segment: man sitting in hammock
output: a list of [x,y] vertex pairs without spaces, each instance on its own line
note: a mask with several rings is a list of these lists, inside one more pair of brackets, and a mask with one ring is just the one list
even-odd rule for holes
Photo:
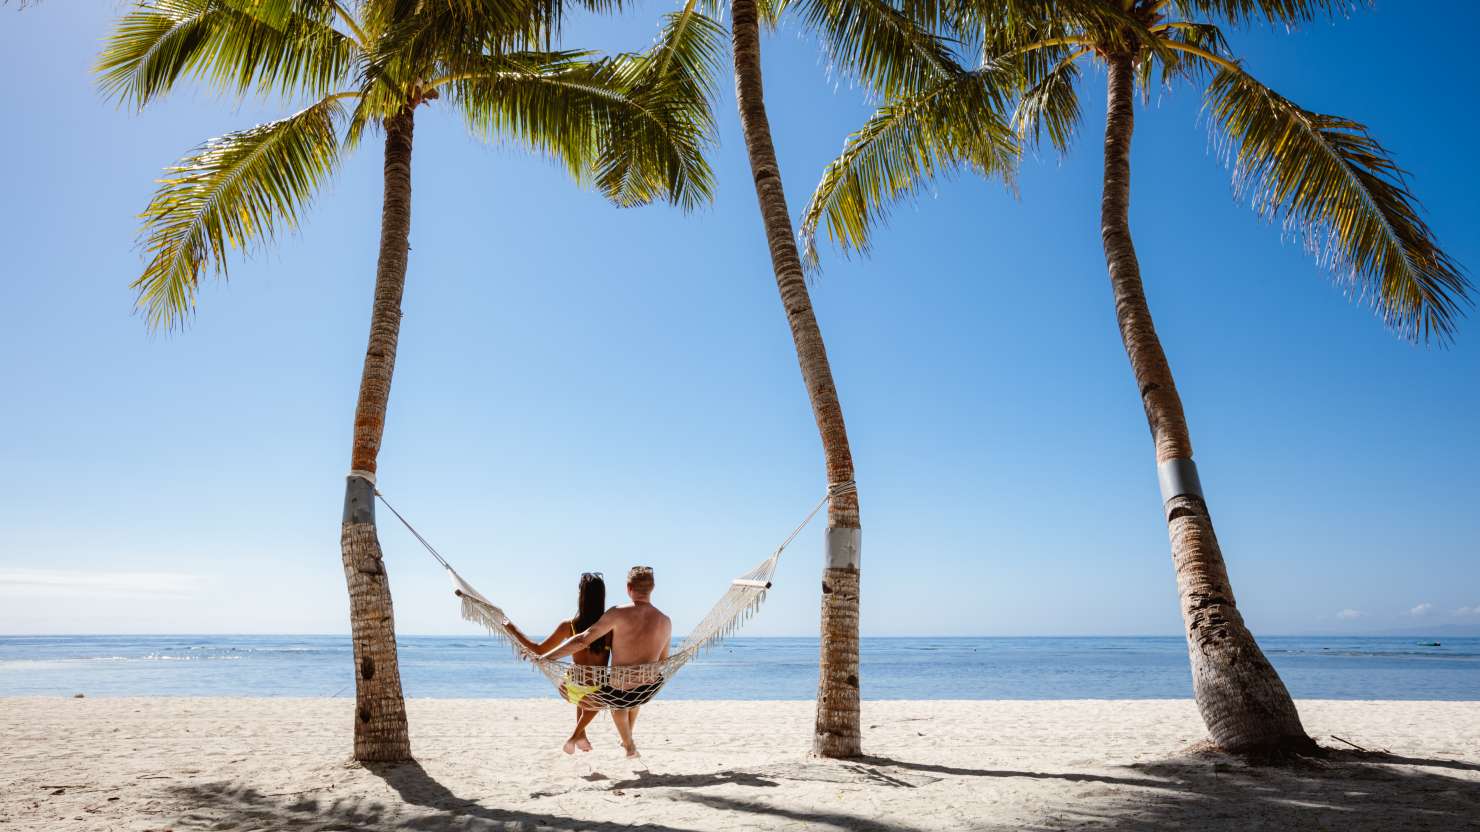
[[671,619],[650,603],[655,581],[651,567],[634,566],[627,575],[627,591],[633,603],[611,608],[592,625],[541,657],[547,660],[556,660],[588,647],[610,633],[612,662],[609,681],[598,686],[589,696],[597,697],[609,708],[628,758],[639,756],[631,734],[638,714],[638,705],[664,682],[655,668],[636,668],[668,659],[672,630]]

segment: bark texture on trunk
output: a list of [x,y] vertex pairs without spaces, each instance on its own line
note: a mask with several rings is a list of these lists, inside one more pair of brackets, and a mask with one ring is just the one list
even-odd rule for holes
[[[1199,494],[1173,495],[1165,507],[1193,678],[1195,698],[1212,740],[1221,748],[1235,752],[1313,749],[1286,687],[1256,643],[1239,614],[1206,503]],[[1158,466],[1170,460],[1192,460],[1192,446],[1180,399],[1148,308],[1128,222],[1130,194],[1130,147],[1133,130],[1134,68],[1130,56],[1110,56],[1108,63],[1108,108],[1105,138],[1102,237],[1119,326],[1152,434]]]
[[[795,240],[765,108],[761,70],[759,21],[756,0],[731,0],[733,54],[739,112],[761,214],[778,287],[823,446],[829,483],[849,483],[855,476],[845,425],[822,336],[814,315]],[[820,673],[813,752],[826,757],[861,756],[858,662],[859,565],[857,558],[859,507],[857,493],[851,491],[834,497],[829,508],[829,539],[835,530],[846,530],[853,556],[842,561],[830,557],[823,574]]]
[[[393,762],[411,759],[407,719],[399,672],[391,594],[375,523],[372,482],[354,473],[348,478],[341,540],[343,561],[349,594],[356,684],[354,755],[358,761]],[[385,122],[384,190],[381,237],[371,325],[354,422],[351,470],[373,477],[382,436],[396,354],[409,246],[411,194],[411,162],[414,122],[411,106]]]

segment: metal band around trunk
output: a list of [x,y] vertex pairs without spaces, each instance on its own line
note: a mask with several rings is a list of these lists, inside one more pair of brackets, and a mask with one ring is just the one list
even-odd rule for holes
[[828,527],[825,533],[825,568],[859,568],[861,556],[861,529]]
[[1203,500],[1203,493],[1196,464],[1191,458],[1173,458],[1160,463],[1158,467],[1158,477],[1161,494],[1164,504],[1179,496],[1193,496]]
[[375,494],[375,487],[372,480],[367,478],[362,472],[354,471],[347,476],[342,522],[346,524],[374,524],[375,520],[374,500]]

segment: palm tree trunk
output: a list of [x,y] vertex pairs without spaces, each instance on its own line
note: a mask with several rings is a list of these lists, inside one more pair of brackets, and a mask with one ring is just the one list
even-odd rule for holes
[[[844,421],[820,329],[814,315],[794,237],[765,108],[761,71],[758,11],[755,0],[731,0],[733,53],[738,105],[749,160],[778,287],[823,446],[829,484],[852,484],[854,472]],[[859,579],[861,528],[856,490],[836,494],[829,505],[825,566],[822,585],[820,669],[813,751],[824,757],[861,757],[859,701]]]
[[354,755],[358,761],[394,762],[411,759],[407,719],[399,672],[391,594],[375,524],[373,484],[396,354],[409,246],[411,186],[411,162],[414,122],[411,105],[399,114],[385,120],[384,188],[381,237],[370,333],[355,416],[351,470],[347,481],[341,543],[343,562],[349,593],[356,680]]
[[1287,689],[1242,621],[1192,461],[1192,446],[1180,399],[1148,308],[1128,222],[1130,165],[1129,154],[1134,122],[1133,61],[1128,55],[1109,57],[1102,218],[1102,238],[1122,336],[1153,436],[1193,678],[1195,699],[1214,743],[1228,751],[1310,750],[1314,745],[1305,732]]

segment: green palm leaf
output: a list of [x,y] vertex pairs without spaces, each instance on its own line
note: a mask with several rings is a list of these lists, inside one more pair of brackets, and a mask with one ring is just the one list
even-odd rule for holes
[[1012,176],[1019,155],[1014,136],[1002,113],[1008,85],[1003,71],[991,68],[951,76],[916,94],[898,97],[878,109],[865,125],[849,137],[841,155],[829,164],[803,213],[800,232],[806,262],[813,268],[817,265],[816,236],[819,223],[826,221],[828,238],[844,250],[868,251],[871,229],[886,220],[892,203],[915,194],[928,182],[965,164],[986,175]]
[[1083,51],[1067,55],[1038,81],[1023,92],[1012,117],[1012,126],[1019,136],[1039,144],[1045,132],[1054,147],[1061,153],[1066,152],[1081,118],[1077,87],[1081,74],[1076,61]]
[[1171,0],[1170,6],[1181,17],[1220,17],[1240,25],[1263,20],[1289,25],[1305,22],[1324,16],[1340,16],[1351,12],[1361,5],[1370,5],[1371,0]]
[[452,103],[461,109],[470,129],[491,141],[512,139],[562,161],[575,178],[586,178],[595,155],[597,134],[594,122],[585,116],[617,94],[605,87],[599,64],[588,59],[591,53],[572,51],[564,52],[529,52],[482,58],[480,69],[445,85]]
[[1155,61],[1161,65],[1163,83],[1168,85],[1176,78],[1195,80],[1208,78],[1217,72],[1219,67],[1200,53],[1231,60],[1228,41],[1220,29],[1212,24],[1179,21],[1168,24],[1171,28],[1159,33],[1172,46],[1186,46],[1192,49],[1164,51],[1155,55]]
[[1298,107],[1244,73],[1225,69],[1213,78],[1206,93],[1206,107],[1224,135],[1226,156],[1234,171],[1236,187],[1264,215],[1282,217],[1287,228],[1300,234],[1322,262],[1335,270],[1344,285],[1376,308],[1383,320],[1403,336],[1413,341],[1448,341],[1467,298],[1468,283],[1459,266],[1438,246],[1400,169],[1364,125],[1341,117],[1315,113]]
[[792,0],[788,5],[796,8],[808,27],[820,33],[822,42],[835,65],[848,71],[881,95],[889,95],[922,89],[929,81],[959,73],[952,43],[933,34],[888,0]]
[[227,90],[268,92],[326,94],[348,82],[360,51],[352,40],[332,27],[333,5],[325,0],[148,0],[123,16],[108,38],[96,66],[104,93],[140,107],[169,90],[182,75],[196,74]]
[[701,152],[712,133],[703,66],[715,60],[717,26],[689,21],[682,36],[668,44],[680,53],[658,51],[591,62],[583,52],[522,53],[486,59],[483,70],[449,82],[450,98],[461,108],[471,129],[491,140],[511,138],[561,161],[574,178],[582,182],[593,180],[608,198],[620,205],[637,205],[662,197],[689,209],[710,197],[713,187],[712,174]]
[[565,18],[572,6],[600,14],[621,11],[623,0],[364,0],[362,10],[366,30],[371,33],[372,60],[384,67],[396,62],[404,66],[423,68],[438,64],[444,73],[457,74],[476,70],[479,58],[505,53],[545,49],[559,36]]
[[[1138,47],[1160,50],[1157,40],[1141,16],[1123,8],[1121,4],[1094,0],[958,0],[952,7],[952,27],[961,31],[975,31],[980,42],[981,52],[987,59],[1002,60],[1011,55],[1034,56],[1032,51],[1021,51],[1033,44],[1062,37],[1086,37],[1095,41],[1102,49],[1124,51]],[[1062,55],[1051,54],[1040,57],[1039,72],[1027,74],[1030,81],[1039,78],[1053,66]]]
[[715,183],[703,153],[716,137],[712,108],[714,78],[718,76],[727,41],[723,27],[705,13],[680,11],[665,16],[663,30],[652,48],[642,53],[617,56],[612,62],[613,77],[631,105],[611,109],[596,166],[598,187],[617,205],[635,206],[662,198],[689,210],[712,198]]
[[171,168],[142,215],[148,265],[131,286],[138,292],[138,305],[152,328],[172,328],[183,324],[193,310],[201,272],[210,264],[224,277],[229,250],[272,238],[279,228],[296,226],[299,212],[336,167],[340,155],[336,127],[343,109],[332,97],[281,120],[211,139]]

